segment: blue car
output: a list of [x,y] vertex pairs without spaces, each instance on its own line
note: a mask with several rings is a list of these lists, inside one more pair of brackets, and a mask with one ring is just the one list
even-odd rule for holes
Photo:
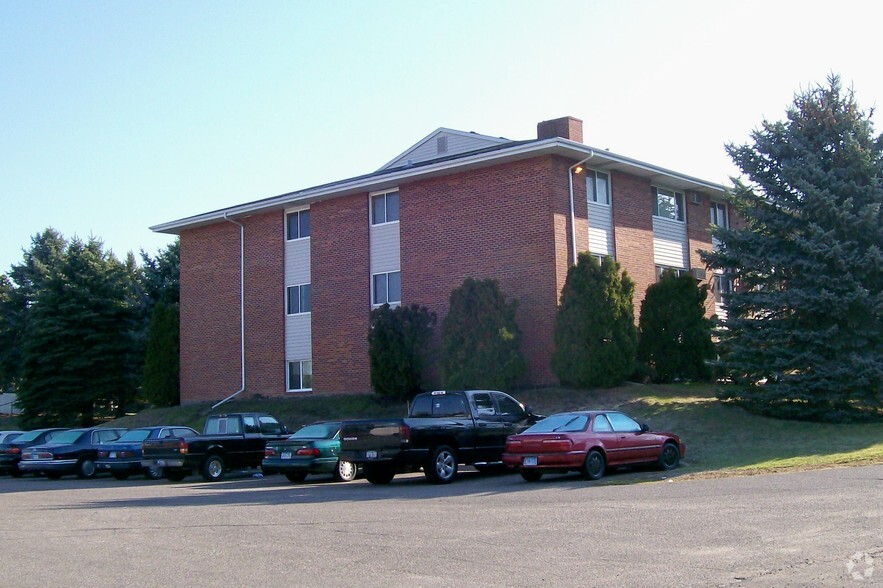
[[157,480],[163,478],[163,470],[159,467],[143,467],[141,463],[142,453],[142,441],[149,440],[171,438],[186,438],[198,435],[196,431],[188,427],[180,426],[155,426],[130,429],[114,442],[101,445],[98,449],[96,464],[98,471],[110,472],[115,479],[126,480],[130,475],[143,473],[148,479]]
[[96,471],[95,461],[98,445],[118,439],[125,429],[93,427],[81,429],[72,429],[56,434],[49,443],[33,446],[23,451],[18,466],[22,472],[40,473],[51,479],[55,480],[65,475],[73,474],[82,479],[94,478]]

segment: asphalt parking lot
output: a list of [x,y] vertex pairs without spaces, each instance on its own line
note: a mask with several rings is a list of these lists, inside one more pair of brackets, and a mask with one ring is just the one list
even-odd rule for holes
[[634,473],[609,476],[604,484],[586,482],[575,476],[550,476],[532,485],[515,475],[487,476],[466,472],[451,486],[432,486],[419,474],[398,477],[389,487],[372,486],[361,479],[345,485],[317,480],[294,486],[281,476],[241,477],[210,485],[191,477],[181,483],[77,479],[0,478],[0,542],[0,586],[345,586],[688,586],[883,585],[883,465],[797,473],[703,480],[638,483]]

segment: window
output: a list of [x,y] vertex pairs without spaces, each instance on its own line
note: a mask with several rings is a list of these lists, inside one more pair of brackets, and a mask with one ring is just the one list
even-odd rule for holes
[[247,434],[255,434],[259,432],[254,416],[242,416],[244,431]]
[[305,391],[312,390],[312,364],[311,360],[303,360],[299,361],[288,361],[288,380],[287,391]]
[[661,188],[653,187],[654,197],[654,216],[684,222],[684,197],[683,193],[666,190]]
[[310,209],[288,213],[286,216],[286,236],[287,240],[292,240],[310,237]]
[[730,294],[733,290],[733,280],[724,274],[716,274],[714,277],[714,283],[713,287],[714,293],[714,298],[716,303],[720,304],[725,302],[725,295]]
[[609,205],[610,201],[609,178],[608,174],[591,170],[587,170],[587,196],[589,202],[598,204]]
[[727,209],[726,204],[718,202],[712,201],[710,211],[710,220],[711,224],[725,228],[729,228]]
[[494,394],[500,415],[522,416],[524,413],[524,409],[519,403],[510,397],[502,394]]
[[399,194],[397,190],[392,192],[371,196],[371,223],[374,225],[385,223],[399,221]]
[[497,414],[495,409],[489,393],[478,393],[473,395],[472,400],[476,415],[491,416]]
[[384,304],[396,304],[401,303],[401,271],[376,274],[372,275],[372,304],[376,306]]
[[305,284],[303,285],[290,286],[286,289],[287,307],[287,314],[291,315],[311,312],[311,284]]
[[674,273],[678,277],[685,275],[689,273],[687,269],[682,268],[678,268],[656,265],[656,280],[657,282],[661,279],[662,275],[665,271],[669,271]]
[[605,415],[601,414],[595,416],[593,421],[592,428],[592,432],[612,432],[613,429],[609,421]]
[[465,398],[461,395],[441,395],[432,397],[432,416],[437,417],[468,417],[470,414],[466,404]]
[[638,432],[641,430],[641,426],[635,421],[629,417],[621,413],[606,413],[612,425],[614,431],[620,433]]
[[279,435],[283,434],[281,425],[275,418],[267,416],[259,416],[258,420],[261,433],[267,435]]

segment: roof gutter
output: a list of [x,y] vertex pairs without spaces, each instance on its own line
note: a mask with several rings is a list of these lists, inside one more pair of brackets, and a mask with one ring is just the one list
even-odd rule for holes
[[239,390],[212,406],[212,410],[234,398],[244,391],[246,386],[245,373],[245,324],[244,301],[244,224],[229,218],[226,211],[223,215],[223,219],[240,227],[240,338],[241,346],[240,350],[241,362],[241,386]]
[[568,169],[569,189],[570,218],[571,228],[572,261],[572,265],[577,265],[577,248],[576,239],[575,216],[574,197],[573,174],[574,169],[585,163],[594,157],[594,150],[590,148],[590,155],[584,159],[574,164]]

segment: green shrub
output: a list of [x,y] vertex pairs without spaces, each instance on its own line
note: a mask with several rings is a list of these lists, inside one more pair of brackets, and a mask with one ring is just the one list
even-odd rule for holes
[[372,311],[369,338],[369,352],[372,387],[377,394],[392,399],[409,399],[415,394],[422,391],[423,370],[426,362],[425,352],[432,335],[432,329],[436,322],[436,315],[425,308],[417,305],[401,306],[392,309],[388,304],[384,305]]

